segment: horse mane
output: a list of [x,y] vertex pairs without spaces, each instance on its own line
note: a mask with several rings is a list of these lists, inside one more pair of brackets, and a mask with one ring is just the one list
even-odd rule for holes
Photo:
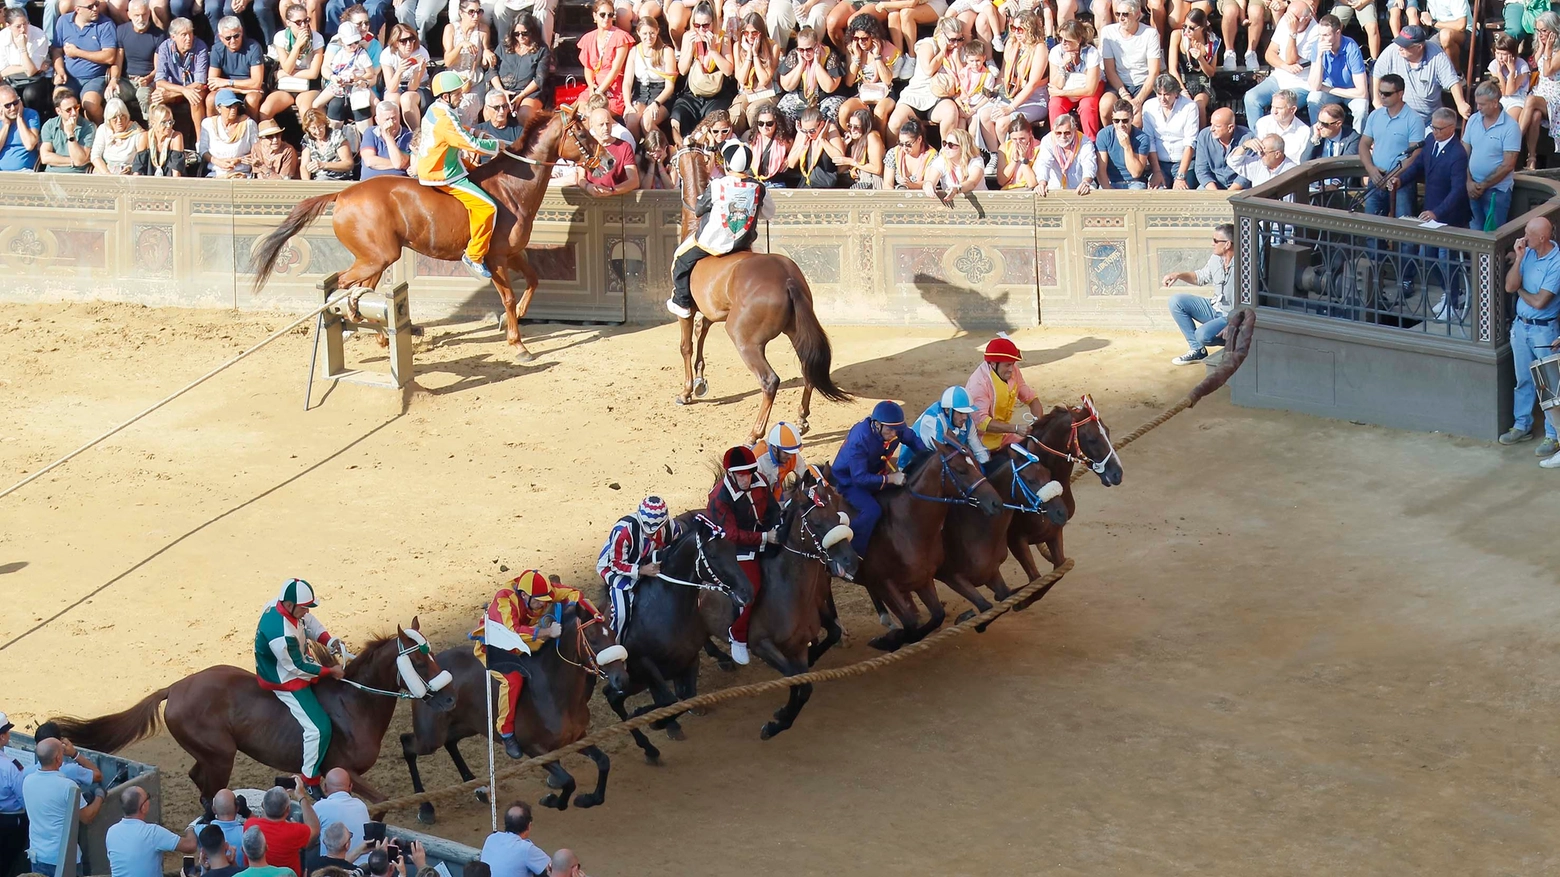
[[552,112],[543,110],[533,113],[523,126],[522,133],[510,146],[510,151],[517,155],[526,156],[535,145],[540,134],[556,115]]
[[354,659],[345,666],[344,673],[347,678],[354,678],[366,671],[380,651],[388,647],[393,649],[397,647],[398,635],[393,633],[376,636],[368,641]]
[[1028,435],[1038,438],[1045,430],[1051,428],[1054,422],[1065,416],[1070,424],[1072,420],[1072,409],[1065,406],[1056,405],[1046,415],[1033,423],[1028,431]]

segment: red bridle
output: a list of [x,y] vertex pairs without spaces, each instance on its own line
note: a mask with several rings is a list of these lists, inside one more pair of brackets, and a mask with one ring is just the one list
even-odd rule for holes
[[[1032,442],[1040,449],[1070,462],[1086,466],[1097,473],[1101,472],[1115,454],[1115,449],[1111,445],[1106,427],[1101,421],[1090,396],[1086,394],[1081,397],[1083,406],[1069,408],[1072,418],[1068,440],[1063,450],[1058,450],[1047,445],[1034,435],[1026,435],[1026,440]],[[1098,461],[1091,458],[1083,449],[1079,440],[1079,428],[1090,423],[1096,424],[1109,449],[1105,457]],[[1088,416],[1080,418],[1084,413]]]

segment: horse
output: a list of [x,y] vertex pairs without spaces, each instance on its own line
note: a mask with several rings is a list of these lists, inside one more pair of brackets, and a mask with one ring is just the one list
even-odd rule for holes
[[[1121,484],[1124,470],[1109,437],[1109,433],[1090,396],[1083,395],[1080,406],[1068,407],[1057,406],[1040,419],[1031,424],[1022,445],[1040,457],[1051,477],[1063,487],[1061,498],[1068,521],[1073,518],[1076,506],[1071,486],[1074,462],[1090,467],[1106,488]],[[1030,544],[1045,544],[1054,569],[1065,561],[1062,525],[1037,514],[1023,512],[1016,516],[1008,531],[1008,547],[1031,581],[1041,575],[1029,548]],[[1031,601],[1027,599],[1016,608],[1022,609]]]
[[[590,724],[589,702],[599,678],[612,688],[627,685],[626,652],[617,642],[603,619],[583,613],[576,604],[562,612],[562,635],[526,660],[526,679],[516,714],[515,735],[525,753],[532,757],[573,743],[586,735]],[[412,732],[400,734],[400,743],[416,793],[424,791],[416,758],[446,748],[464,782],[475,778],[458,750],[459,740],[490,733],[488,702],[496,703],[498,685],[469,646],[447,649],[437,656],[440,665],[451,672],[454,682],[448,689],[456,700],[452,709],[441,713],[417,702],[412,708]],[[604,803],[610,765],[609,757],[594,745],[581,751],[599,770],[595,790],[575,797],[576,781],[557,761],[546,766],[552,791],[540,800],[540,805],[566,811],[571,801],[581,809]],[[431,825],[437,820],[432,803],[425,802],[419,807],[418,820]]]
[[[628,720],[626,698],[648,689],[654,704],[635,711],[636,716],[696,695],[700,650],[713,633],[725,634],[741,607],[754,599],[751,585],[738,563],[736,547],[724,536],[724,531],[701,514],[691,511],[677,518],[682,532],[660,554],[660,570],[657,576],[640,579],[635,585],[630,616],[618,640],[628,651],[628,685],[603,691],[610,706],[621,719]],[[631,733],[650,764],[658,763],[659,751],[637,728]],[[686,739],[675,717],[654,724],[674,740]]]
[[[831,374],[832,351],[829,339],[814,313],[811,290],[801,270],[789,257],[744,251],[702,259],[695,267],[690,280],[699,321],[696,334],[694,318],[680,319],[681,348],[686,384],[676,403],[686,405],[709,392],[704,376],[704,343],[712,324],[722,321],[742,361],[759,382],[763,394],[749,441],[756,441],[764,435],[781,381],[766,357],[766,344],[784,332],[790,340],[801,364],[803,391],[797,427],[801,434],[808,432],[811,397],[814,389],[830,401],[846,402],[853,398],[834,384]],[[693,207],[708,184],[708,158],[698,149],[684,149],[677,156],[682,202],[681,240],[698,226]]]
[[[254,672],[221,664],[207,668],[151,694],[126,711],[90,719],[64,717],[55,719],[62,735],[81,747],[111,754],[158,731],[160,706],[167,701],[160,721],[195,762],[189,773],[205,804],[229,783],[237,751],[276,770],[295,773],[302,769],[302,730],[282,701],[259,685]],[[376,761],[399,699],[420,700],[434,711],[449,710],[455,699],[446,691],[448,680],[433,657],[414,617],[409,628],[397,628],[396,634],[372,640],[344,669],[344,679],[320,678],[313,689],[334,726],[322,769],[342,767],[352,775],[355,791],[374,803],[385,798],[362,779]]]
[[[943,525],[952,505],[973,505],[989,519],[1002,511],[1002,500],[968,450],[961,445],[933,441],[929,453],[910,465],[903,488],[892,488],[878,494],[883,513],[871,537],[855,581],[865,585],[875,605],[889,609],[900,620],[901,628],[892,627],[885,611],[879,616],[889,630],[868,643],[875,648],[889,651],[920,640],[940,626],[946,615],[932,580],[944,557]],[[922,626],[911,595],[919,596],[931,616]]]
[[[442,261],[460,259],[470,238],[467,209],[454,197],[405,176],[378,176],[334,192],[303,200],[259,245],[255,258],[257,270],[254,288],[258,294],[273,273],[279,256],[289,241],[334,203],[333,232],[356,259],[339,277],[339,288],[376,287],[384,272],[400,258],[404,247]],[[535,359],[521,340],[519,327],[540,281],[526,254],[535,215],[547,188],[551,168],[560,158],[578,163],[587,170],[612,167],[613,158],[591,137],[572,107],[563,105],[554,114],[540,113],[527,120],[522,135],[469,175],[499,205],[491,248],[485,260],[503,305],[507,340],[521,363]],[[510,273],[517,271],[525,278],[525,289],[517,306]]]
[[991,605],[977,589],[981,586],[990,587],[999,602],[1011,595],[999,568],[1009,555],[1008,534],[1017,514],[1030,514],[1058,529],[1067,522],[1068,510],[1057,498],[1063,495],[1065,488],[1053,479],[1034,454],[1017,446],[1009,446],[993,452],[988,467],[990,482],[1005,499],[1002,510],[994,517],[988,517],[967,506],[954,507],[949,512],[942,531],[944,555],[935,577],[971,603],[975,607],[958,617],[959,622],[990,609]]

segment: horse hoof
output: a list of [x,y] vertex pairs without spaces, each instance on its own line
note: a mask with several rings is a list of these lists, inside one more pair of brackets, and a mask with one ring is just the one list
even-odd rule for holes
[[896,651],[903,643],[901,637],[891,634],[898,632],[896,630],[890,634],[885,634],[869,640],[868,646],[883,651]]
[[961,624],[974,617],[976,613],[973,609],[970,609],[961,614],[956,620],[955,624]]
[[717,668],[725,672],[735,672],[738,666],[734,661],[728,660],[717,660]]
[[522,345],[516,349],[515,358],[518,363],[529,363],[536,359],[535,355]]
[[686,735],[680,727],[674,724],[668,726],[665,730],[668,739],[675,741],[681,742],[686,740]]
[[475,797],[483,804],[489,803],[489,796],[488,791],[485,787],[475,790]]
[[555,809],[562,811],[567,809],[567,804],[556,794],[548,794],[539,801],[540,806]]
[[674,398],[675,403],[680,406],[683,406],[691,404],[692,398],[685,394]]
[[761,729],[760,736],[760,740],[768,740],[780,733],[783,729],[775,721],[771,721],[764,724]]
[[593,792],[588,794],[577,796],[573,803],[576,808],[587,809],[596,806],[602,802]]
[[984,634],[989,626],[990,622],[986,622],[981,624],[976,625],[974,629],[979,634]]
[[652,749],[645,752],[644,757],[647,765],[657,767],[662,766],[659,750]]
[[430,803],[425,802],[419,806],[417,819],[421,824],[432,825],[436,823],[436,816],[434,806]]
[[696,707],[689,710],[689,714],[696,717],[704,717],[713,713],[714,711],[713,707],[704,706],[702,707]]
[[810,425],[808,421],[805,419],[800,419],[796,425],[799,436],[805,436],[810,430]]
[[697,398],[703,398],[709,394],[709,387],[707,381],[701,377],[695,379],[693,386],[693,395]]

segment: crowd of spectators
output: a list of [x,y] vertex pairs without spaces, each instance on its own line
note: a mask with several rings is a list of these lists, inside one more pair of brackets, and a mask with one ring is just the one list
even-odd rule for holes
[[[754,147],[759,175],[773,186],[918,189],[943,201],[984,188],[1088,193],[1097,188],[1231,189],[1251,186],[1312,157],[1365,151],[1371,178],[1379,184],[1425,136],[1434,110],[1450,107],[1465,126],[1478,117],[1471,93],[1491,93],[1499,114],[1459,133],[1474,151],[1491,138],[1535,167],[1541,131],[1560,134],[1560,20],[1543,0],[1511,1],[1483,78],[1465,84],[1457,69],[1472,25],[1468,0],[1335,0],[1085,0],[592,0],[593,29],[573,38],[582,84],[558,75],[568,38],[556,32],[556,0],[366,0],[45,0],[43,10],[9,9],[0,57],[0,170],[341,180],[408,173],[433,69],[460,70],[472,84],[459,109],[465,122],[503,140],[514,139],[532,113],[578,95],[590,112],[592,133],[622,160],[598,179],[564,168],[554,179],[601,195],[673,185],[666,157],[689,139],[741,138]],[[1495,168],[1471,160],[1468,187],[1510,192],[1504,155]],[[1382,214],[1403,198],[1381,191],[1369,206]]]

